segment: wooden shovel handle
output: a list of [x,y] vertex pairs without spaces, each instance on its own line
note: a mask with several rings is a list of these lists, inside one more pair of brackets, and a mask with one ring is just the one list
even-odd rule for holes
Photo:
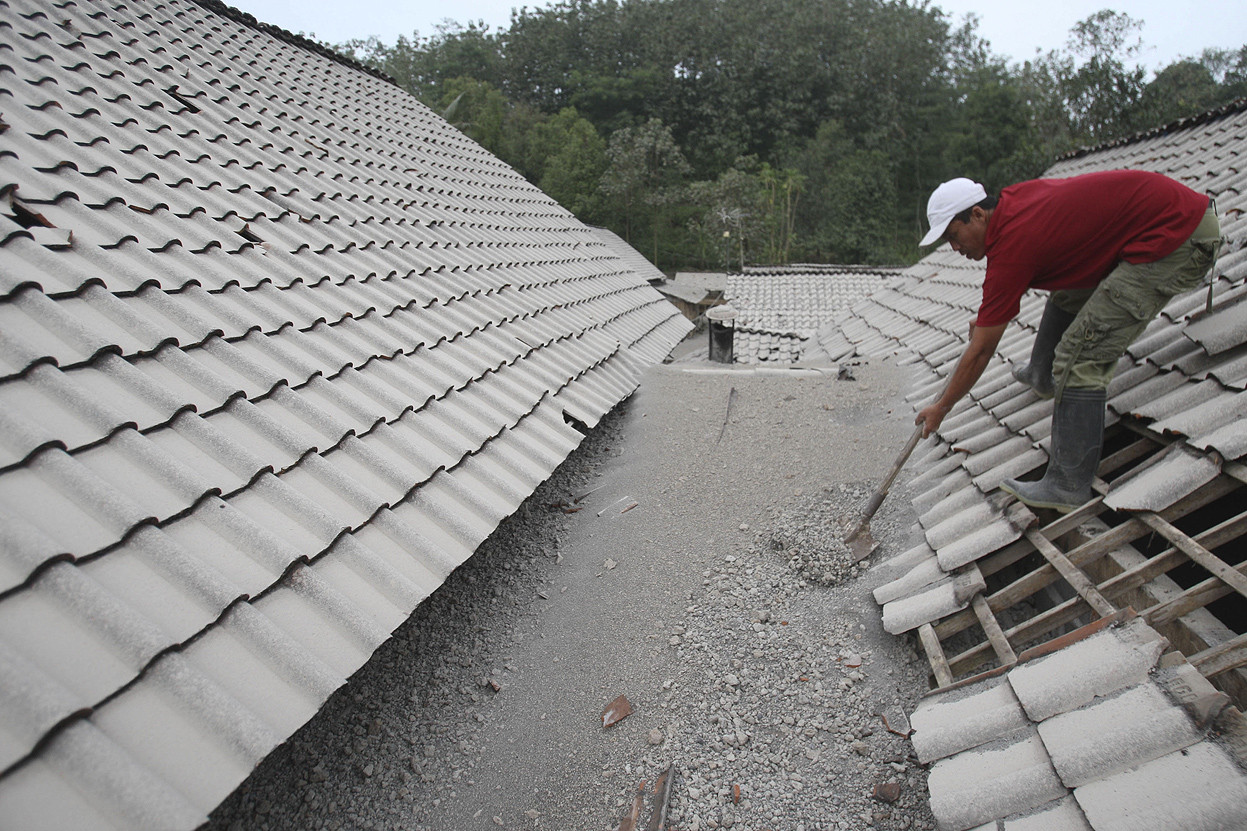
[[868,502],[863,515],[863,522],[868,521],[879,508],[887,494],[892,483],[922,437],[923,425],[918,425],[909,439],[879,488]]

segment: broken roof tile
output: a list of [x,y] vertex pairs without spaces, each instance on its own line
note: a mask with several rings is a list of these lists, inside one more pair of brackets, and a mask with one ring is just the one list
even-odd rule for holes
[[1022,503],[1016,502],[1009,506],[1003,516],[997,515],[982,525],[941,547],[937,548],[937,558],[942,569],[949,573],[969,563],[976,561],[1021,537],[1027,527],[1036,522],[1035,516]]
[[972,597],[986,588],[985,583],[977,568],[972,568],[914,594],[883,604],[883,623],[885,630],[891,634],[903,633],[967,607]]

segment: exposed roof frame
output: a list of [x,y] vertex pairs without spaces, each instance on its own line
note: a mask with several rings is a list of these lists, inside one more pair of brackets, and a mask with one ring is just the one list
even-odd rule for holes
[[[1247,561],[1235,567],[1213,554],[1213,550],[1247,534],[1247,510],[1191,537],[1172,524],[1177,520],[1242,488],[1247,481],[1247,465],[1226,461],[1219,476],[1161,512],[1135,511],[1126,521],[1089,540],[1075,534],[1063,551],[1061,542],[1073,529],[1109,510],[1102,501],[1110,486],[1100,477],[1094,483],[1099,495],[1076,511],[1027,530],[1022,538],[970,567],[980,579],[998,574],[1038,551],[1044,562],[991,593],[976,592],[967,608],[917,630],[939,688],[947,687],[988,663],[1007,668],[1017,662],[1017,646],[1057,638],[1068,625],[1090,614],[1103,620],[1120,612],[1122,596],[1189,562],[1200,566],[1211,575],[1172,598],[1137,612],[1151,627],[1174,626],[1181,617],[1235,592],[1247,598]],[[1173,442],[1128,419],[1114,429],[1136,434],[1138,438],[1104,459],[1097,474],[1105,478],[1139,461],[1120,479],[1127,479],[1164,458]],[[1134,567],[1097,582],[1085,569],[1111,552],[1155,533],[1169,542],[1169,547]],[[1247,665],[1247,635],[1210,646],[1188,658],[1207,678]],[[1070,598],[1006,627],[997,616],[1022,604],[1062,580],[1074,590]],[[972,631],[978,625],[983,636],[949,656],[943,643]]]

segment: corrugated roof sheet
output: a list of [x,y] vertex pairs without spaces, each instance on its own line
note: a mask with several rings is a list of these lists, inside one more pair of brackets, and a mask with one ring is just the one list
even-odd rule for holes
[[5,827],[193,828],[272,748],[292,733],[579,443],[569,418],[591,426],[636,387],[641,368],[664,357],[691,327],[649,284],[657,270],[611,234],[590,229],[396,86],[297,37],[247,21],[221,4],[0,1],[0,66],[4,140],[0,160],[0,811]]

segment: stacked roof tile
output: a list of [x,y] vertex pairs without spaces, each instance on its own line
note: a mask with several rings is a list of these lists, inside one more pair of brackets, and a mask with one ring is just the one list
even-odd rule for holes
[[912,742],[919,761],[931,765],[928,779],[933,813],[944,831],[971,829],[1076,829],[1158,831],[1177,828],[1210,831],[1247,826],[1247,721],[1200,673],[1174,653],[1163,656],[1167,642],[1130,613],[1086,627],[1065,639],[1059,652],[1041,649],[1022,655],[1015,667],[924,698],[911,716]]
[[[915,716],[915,745],[926,760],[941,759],[931,771],[932,804],[944,828],[1227,828],[1247,825],[1247,785],[1239,726],[1232,745],[1207,741],[1202,727],[1174,709],[1186,700],[1168,685],[1175,666],[1202,683],[1206,677],[1242,707],[1247,703],[1247,636],[1239,634],[1247,589],[1243,490],[1247,473],[1247,101],[1212,114],[1058,162],[1046,175],[1061,176],[1126,167],[1163,172],[1216,199],[1226,240],[1208,289],[1175,298],[1128,350],[1109,389],[1105,453],[1090,502],[1068,515],[1036,514],[997,488],[1004,478],[1036,476],[1047,460],[1052,405],[1012,379],[1012,367],[1027,360],[1045,298],[1030,292],[980,381],[914,455],[912,488],[923,542],[878,569],[883,582],[875,592],[887,631],[917,633],[942,693]],[[818,333],[831,359],[895,354],[919,372],[910,400],[917,410],[937,397],[964,349],[981,297],[983,268],[942,247]],[[1130,608],[1140,615],[1130,630],[1149,644],[1124,683],[1096,686],[1102,669],[1117,661],[1112,649],[1088,662],[1083,653],[1121,638],[1107,631],[1066,649],[1070,627],[1116,622]],[[1059,703],[1035,709],[1026,697],[1033,686]],[[1207,606],[1228,597],[1215,616]]]
[[879,287],[894,270],[856,266],[806,266],[750,268],[744,274],[729,274],[724,299],[737,310],[733,348],[734,361],[738,363],[756,363],[767,362],[790,363],[812,359],[810,348],[817,352],[816,331],[832,322],[852,305]]
[[189,0],[107,3],[0,0],[0,646],[0,816],[5,827],[190,829],[308,717],[579,443],[569,419],[591,425],[637,386],[639,369],[664,357],[690,326],[620,251],[394,85],[294,38]]

